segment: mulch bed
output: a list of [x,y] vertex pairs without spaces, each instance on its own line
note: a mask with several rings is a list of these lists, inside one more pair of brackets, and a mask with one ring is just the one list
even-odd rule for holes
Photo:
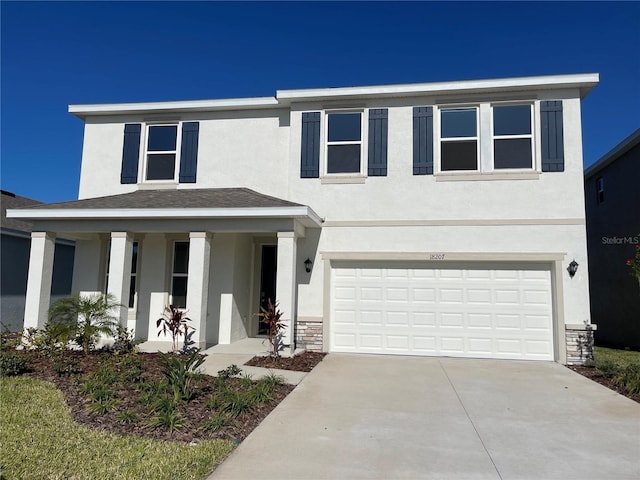
[[273,369],[288,370],[306,372],[310,372],[316,365],[322,361],[326,353],[306,351],[292,357],[280,357],[276,358],[269,356],[256,356],[244,364],[246,365]]
[[611,379],[595,367],[575,366],[567,366],[572,370],[618,393],[639,403],[640,403],[640,395],[636,394],[631,394],[624,389],[615,384]]
[[[74,418],[79,423],[93,428],[124,435],[135,435],[165,440],[196,442],[206,439],[225,439],[240,442],[293,390],[293,386],[282,384],[275,386],[270,403],[256,404],[250,412],[241,414],[216,432],[205,431],[201,428],[213,413],[206,405],[207,401],[216,390],[215,378],[208,375],[200,375],[196,381],[197,396],[191,401],[180,404],[179,411],[184,420],[184,426],[178,431],[170,432],[147,425],[147,421],[150,417],[149,408],[142,405],[139,400],[139,393],[128,384],[116,388],[117,409],[101,414],[89,410],[90,401],[80,391],[81,380],[103,363],[117,359],[112,353],[93,352],[86,357],[81,352],[65,351],[65,357],[77,360],[81,373],[70,376],[60,376],[54,371],[52,359],[33,351],[15,352],[28,357],[28,371],[22,375],[51,382],[62,392]],[[144,367],[143,379],[151,381],[160,381],[164,379],[160,355],[156,353],[138,353],[134,356],[142,360]],[[117,418],[118,412],[134,412],[140,421],[125,424]],[[238,391],[242,390],[240,378],[229,378],[228,385]]]

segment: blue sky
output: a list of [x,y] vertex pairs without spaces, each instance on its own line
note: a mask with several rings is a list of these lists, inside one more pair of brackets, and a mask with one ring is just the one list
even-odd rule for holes
[[1,2],[1,189],[47,202],[77,199],[84,123],[67,112],[67,104],[200,99],[275,95],[275,90],[440,81],[574,73],[600,72],[600,83],[583,101],[583,139],[585,166],[592,163],[640,126],[640,2],[454,2],[254,3],[180,2]]

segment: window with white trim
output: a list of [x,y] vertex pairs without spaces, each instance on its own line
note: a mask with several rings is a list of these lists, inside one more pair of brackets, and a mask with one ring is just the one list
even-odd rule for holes
[[478,107],[466,107],[464,108],[448,108],[440,110],[440,136],[441,144],[440,171],[455,171],[460,170],[473,171],[478,170]]
[[494,105],[492,109],[493,117],[493,161],[494,169],[531,169],[533,164],[532,131],[532,119],[533,113],[532,105]]
[[342,112],[326,112],[326,137],[325,168],[326,174],[358,174],[362,172],[363,145],[363,112],[346,111]]
[[174,180],[177,178],[178,164],[177,159],[179,148],[178,124],[151,124],[146,127],[145,169],[144,178],[148,181]]
[[534,103],[484,103],[471,106],[449,106],[439,107],[439,127],[436,134],[439,147],[439,172],[477,172],[484,173],[492,171],[521,170],[535,170]]
[[189,242],[178,241],[174,242],[172,269],[171,284],[171,305],[181,308],[186,308],[187,285],[188,279],[189,247]]

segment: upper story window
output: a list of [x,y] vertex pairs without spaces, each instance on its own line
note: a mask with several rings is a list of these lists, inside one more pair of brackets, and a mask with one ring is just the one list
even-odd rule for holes
[[454,108],[441,110],[441,160],[440,167],[441,171],[466,170],[478,170],[478,132],[477,107],[471,107],[469,108]]
[[300,160],[300,178],[320,178],[327,183],[363,183],[367,177],[387,176],[388,130],[388,108],[363,108],[356,110],[334,110],[322,112],[302,112]]
[[533,164],[532,147],[532,105],[495,105],[493,109],[493,163],[495,169],[531,169]]
[[533,170],[535,166],[533,125],[534,111],[533,104],[498,104],[482,103],[475,106],[453,107],[443,107],[439,109],[439,172],[457,171],[478,172],[483,173],[500,170],[514,169],[521,170]]
[[182,183],[195,183],[197,175],[198,143],[199,137],[199,122],[175,122],[160,124],[146,124],[136,123],[124,125],[124,139],[121,174],[120,180],[122,184],[134,184],[140,182],[152,182],[156,181],[165,182],[176,181]]
[[177,166],[176,161],[178,149],[178,125],[147,125],[147,137],[145,157],[146,163],[145,176],[145,180],[174,180],[177,175]]
[[326,114],[327,124],[326,163],[326,174],[335,174],[360,173],[361,169],[362,149],[363,145],[362,136],[362,112],[336,112]]

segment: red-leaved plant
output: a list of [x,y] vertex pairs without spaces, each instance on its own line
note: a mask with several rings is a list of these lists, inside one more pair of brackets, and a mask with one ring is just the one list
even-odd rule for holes
[[635,245],[635,256],[626,260],[626,265],[631,268],[630,274],[635,277],[640,286],[640,245]]
[[174,353],[178,352],[178,338],[183,335],[187,338],[188,329],[196,329],[186,323],[192,320],[186,316],[187,311],[173,305],[170,305],[165,307],[163,314],[164,315],[157,320],[157,327],[161,327],[159,333],[167,334],[168,330],[172,336],[172,348]]
[[283,314],[278,308],[278,302],[272,303],[271,299],[268,299],[267,308],[260,307],[261,312],[257,314],[267,326],[267,336],[272,348],[270,355],[276,359],[280,356],[279,352],[280,348],[281,336],[282,330],[286,327],[286,323],[279,321]]

